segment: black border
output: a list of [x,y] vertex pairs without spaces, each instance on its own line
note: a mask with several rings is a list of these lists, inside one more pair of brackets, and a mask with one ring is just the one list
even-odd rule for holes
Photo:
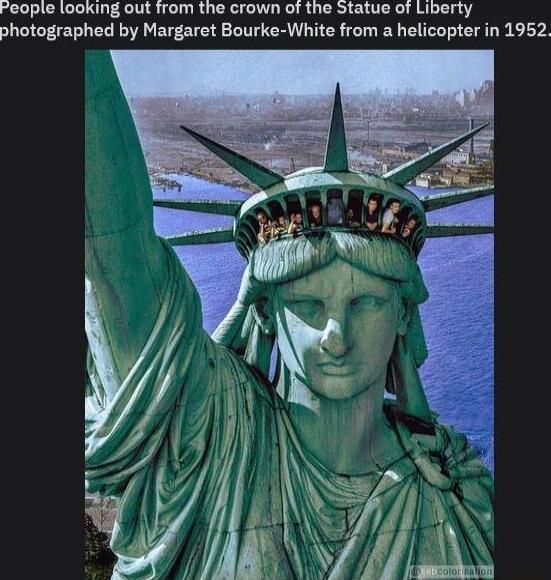
[[[44,46],[41,42],[1,44],[4,173],[4,231],[15,225],[6,242],[4,278],[5,340],[13,370],[3,384],[8,396],[4,407],[9,436],[4,438],[4,475],[9,484],[7,508],[14,507],[9,533],[27,554],[16,560],[18,571],[14,577],[51,575],[82,578],[83,445],[82,441],[83,307],[83,109],[83,45]],[[547,152],[550,134],[547,80],[548,41],[515,41],[488,43],[391,43],[390,49],[495,48],[496,230],[495,261],[496,403],[496,578],[521,579],[546,577],[547,533],[537,530],[547,498],[545,438],[548,424],[545,400],[547,355],[546,341],[548,237],[547,216],[551,215]],[[386,48],[376,43],[339,43],[307,42],[276,45],[251,43],[208,43],[208,48]],[[541,19],[541,2],[487,4],[503,18]],[[169,48],[205,48],[205,43],[189,43]],[[533,221],[525,223],[525,205],[533,207]],[[119,42],[107,48],[123,48]],[[152,44],[141,48],[162,48]]]

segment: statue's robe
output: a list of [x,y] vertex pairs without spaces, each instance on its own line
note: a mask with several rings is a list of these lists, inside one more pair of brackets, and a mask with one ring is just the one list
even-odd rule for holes
[[434,434],[415,434],[415,422],[387,413],[403,444],[404,456],[384,469],[359,476],[338,475],[329,471],[301,446],[278,395],[234,352],[216,344],[202,329],[200,302],[194,287],[173,253],[169,253],[170,271],[162,308],[155,326],[133,369],[115,390],[103,384],[99,364],[105,365],[107,344],[94,333],[89,334],[90,352],[87,368],[86,475],[88,490],[121,498],[111,544],[118,557],[113,579],[265,579],[398,580],[407,578],[411,565],[492,565],[492,486],[490,474],[462,435],[435,423]]

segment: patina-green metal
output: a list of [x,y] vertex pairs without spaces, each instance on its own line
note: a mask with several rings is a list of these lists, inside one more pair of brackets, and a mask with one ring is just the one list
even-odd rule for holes
[[233,241],[233,228],[214,228],[209,230],[203,230],[195,232],[186,232],[181,234],[166,236],[165,239],[173,246],[177,246],[203,244],[222,243]]
[[[410,191],[376,175],[354,171],[338,172],[328,172],[321,168],[315,167],[305,169],[287,176],[284,181],[253,196],[244,202],[236,219],[235,228],[235,241],[241,254],[248,258],[257,244],[256,235],[252,246],[241,234],[243,228],[255,228],[257,211],[261,209],[271,214],[270,204],[274,202],[279,203],[283,210],[287,210],[288,200],[297,198],[302,208],[304,224],[308,224],[307,205],[309,199],[320,199],[323,208],[327,208],[328,194],[332,190],[341,191],[344,208],[348,203],[350,192],[359,192],[363,198],[361,220],[364,221],[366,201],[371,194],[375,193],[382,196],[382,207],[391,199],[397,199],[410,208],[412,213],[418,216],[421,225],[416,232],[416,238],[412,245],[415,252],[419,252],[424,242],[426,221],[424,208],[418,197]],[[334,228],[325,227],[329,230]]]
[[483,186],[460,190],[447,193],[433,195],[420,198],[426,212],[428,212],[439,209],[462,203],[494,194],[494,185],[489,186]]
[[157,199],[153,201],[153,206],[198,212],[223,215],[235,217],[239,210],[243,202],[230,200],[193,200],[171,199]]
[[268,188],[283,180],[281,176],[269,169],[264,167],[258,163],[253,161],[238,153],[203,136],[188,128],[181,126],[183,130],[231,166],[237,171],[246,177],[256,185],[262,188]]
[[462,236],[467,235],[471,235],[494,234],[494,226],[488,225],[487,226],[474,224],[456,224],[452,225],[446,224],[430,224],[428,227],[427,237],[431,238],[440,237]]
[[[326,172],[320,167],[298,172],[269,186],[239,209],[238,228],[186,234],[179,242],[226,241],[245,235],[253,247],[235,303],[211,337],[203,329],[199,294],[168,241],[155,235],[150,184],[143,155],[130,111],[107,51],[86,51],[86,65],[86,200],[85,279],[87,356],[85,380],[86,410],[85,435],[86,489],[120,499],[110,546],[118,557],[112,580],[391,580],[409,578],[413,566],[492,565],[493,538],[492,480],[467,438],[440,423],[430,409],[417,371],[427,355],[418,307],[428,296],[413,250],[394,236],[356,234],[346,228],[322,228],[324,237],[284,236],[278,241],[255,247],[256,232],[245,225],[255,207],[285,198],[286,193],[370,186],[408,201],[420,212],[423,204],[408,190],[381,178],[355,172]],[[278,375],[269,379],[270,356],[277,342]],[[385,390],[396,395],[395,402],[384,398]]]
[[348,171],[348,164],[345,129],[340,90],[339,84],[337,83],[333,107],[330,127],[326,150],[324,168],[325,172],[344,172]]

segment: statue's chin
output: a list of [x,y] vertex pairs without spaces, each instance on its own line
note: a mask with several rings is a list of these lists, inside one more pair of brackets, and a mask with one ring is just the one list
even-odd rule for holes
[[365,377],[361,377],[357,372],[346,373],[337,369],[334,371],[330,368],[327,373],[320,373],[315,376],[307,378],[296,376],[296,382],[298,382],[315,396],[326,400],[341,401],[353,398],[370,388],[371,383],[365,381]]
[[311,389],[316,396],[330,400],[341,401],[353,398],[357,396],[369,388],[370,385],[360,384],[356,381],[352,384],[348,381],[339,380],[334,382],[330,385],[318,384],[313,388]]

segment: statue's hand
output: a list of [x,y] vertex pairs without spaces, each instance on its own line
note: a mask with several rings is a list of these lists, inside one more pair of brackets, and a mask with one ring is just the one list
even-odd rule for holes
[[244,327],[246,318],[251,306],[260,298],[265,285],[255,279],[252,273],[250,265],[247,265],[243,274],[240,288],[238,294],[237,299],[224,319],[211,336],[217,343],[231,348],[236,352],[240,352],[245,348],[247,331]]

